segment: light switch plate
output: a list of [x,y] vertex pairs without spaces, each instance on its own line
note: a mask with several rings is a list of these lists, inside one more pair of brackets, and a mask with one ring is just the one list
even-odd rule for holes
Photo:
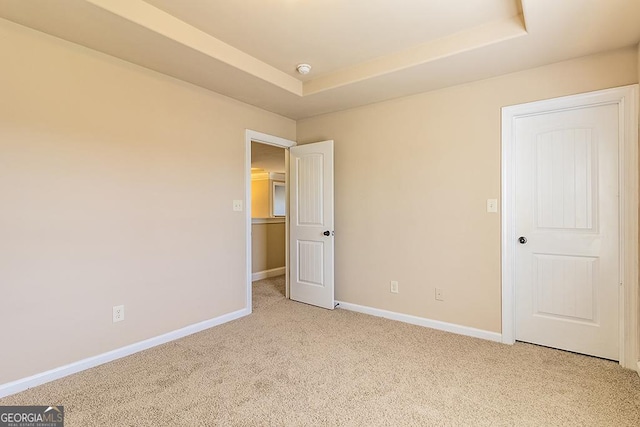
[[390,292],[393,293],[399,293],[399,286],[398,281],[391,281],[390,284]]
[[242,200],[233,200],[233,211],[242,211],[243,209],[243,204]]
[[497,199],[487,199],[487,212],[492,213],[496,213],[498,212],[498,208]]

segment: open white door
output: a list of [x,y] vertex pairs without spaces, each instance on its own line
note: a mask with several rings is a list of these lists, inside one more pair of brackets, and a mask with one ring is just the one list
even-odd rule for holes
[[333,140],[290,147],[290,213],[289,217],[290,231],[290,299],[297,301],[329,309],[334,309],[334,198],[333,175]]

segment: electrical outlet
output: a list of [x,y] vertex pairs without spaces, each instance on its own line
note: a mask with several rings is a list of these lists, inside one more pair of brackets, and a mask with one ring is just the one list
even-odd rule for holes
[[439,301],[444,301],[444,297],[443,290],[439,288],[436,288],[435,291],[435,299]]
[[242,200],[233,200],[233,211],[242,211],[243,209],[243,204]]
[[399,286],[398,281],[391,281],[390,284],[390,292],[393,293],[399,293]]
[[114,306],[113,309],[113,323],[119,322],[124,320],[124,305],[120,305],[118,306]]

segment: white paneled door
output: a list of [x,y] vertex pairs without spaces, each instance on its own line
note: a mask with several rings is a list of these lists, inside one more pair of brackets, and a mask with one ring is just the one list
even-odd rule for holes
[[518,117],[515,122],[516,180],[516,204],[515,223],[518,242],[516,246],[515,321],[515,336],[518,340],[615,360],[619,359],[619,231],[618,174],[619,116],[617,104],[600,105],[596,104]]
[[334,309],[334,217],[333,174],[333,140],[290,147],[290,150],[290,269],[290,299],[297,301],[329,309]]

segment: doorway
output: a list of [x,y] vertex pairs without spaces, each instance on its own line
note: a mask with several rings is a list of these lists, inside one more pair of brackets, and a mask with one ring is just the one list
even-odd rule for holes
[[252,292],[254,280],[266,279],[285,274],[285,297],[289,298],[288,261],[289,257],[287,241],[288,237],[288,204],[287,190],[288,148],[295,145],[295,142],[274,136],[253,131],[247,130],[245,134],[245,178],[246,234],[247,238],[246,245],[247,308],[251,311],[253,301]]
[[638,288],[637,277],[638,236],[637,98],[637,85],[503,108],[503,155],[502,159],[503,221],[503,342],[511,344],[519,340],[617,360],[625,367],[637,369]]
[[285,149],[253,141],[251,145],[251,206],[252,228],[252,281],[284,275],[286,270],[285,247],[286,196],[285,191],[286,174],[285,169]]

